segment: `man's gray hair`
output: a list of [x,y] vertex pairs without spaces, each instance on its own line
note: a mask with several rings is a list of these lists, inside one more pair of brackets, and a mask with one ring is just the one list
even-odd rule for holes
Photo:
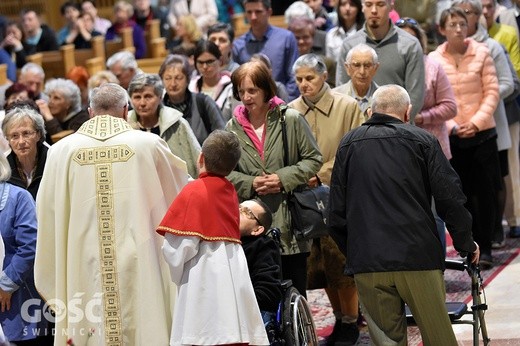
[[381,86],[374,92],[372,99],[372,108],[373,112],[381,113],[386,114],[391,114],[400,115],[405,114],[410,104],[410,98],[408,92],[402,87],[398,85],[392,84]]
[[483,11],[481,0],[452,0],[452,3],[451,7],[460,7],[460,5],[469,4],[476,13],[477,17],[481,15]]
[[115,64],[120,63],[122,68],[125,69],[132,69],[137,70],[138,66],[137,62],[133,53],[126,51],[121,51],[112,55],[106,62],[107,68],[111,69]]
[[53,92],[57,92],[65,98],[70,104],[70,108],[69,112],[77,113],[81,110],[82,104],[81,97],[81,93],[79,87],[75,83],[67,79],[60,78],[49,80],[45,85],[45,94],[49,95]]
[[100,86],[92,89],[89,95],[91,113],[92,116],[105,115],[110,115],[118,117],[122,117],[124,113],[124,109],[128,104],[128,95],[126,90],[119,85],[114,83],[105,83]]
[[372,56],[372,61],[374,65],[378,64],[379,63],[378,58],[378,56],[375,50],[371,47],[363,43],[360,43],[350,49],[346,56],[345,60],[346,64],[350,64],[352,61],[352,56],[356,53],[370,53]]
[[11,169],[7,159],[4,153],[0,151],[0,183],[2,182],[6,182],[10,179],[11,175]]
[[164,88],[162,81],[160,76],[156,74],[143,73],[135,75],[128,86],[128,93],[131,97],[134,92],[141,92],[144,88],[149,86],[153,87],[154,94],[160,98],[163,96]]
[[315,15],[312,9],[303,1],[295,1],[287,8],[284,15],[285,17],[285,23],[289,24],[290,23],[292,19],[299,17],[305,17],[310,19],[314,21],[315,17]]
[[20,71],[20,74],[23,75],[27,73],[33,73],[39,76],[43,79],[45,78],[45,73],[42,67],[39,65],[38,64],[29,62],[29,63],[24,64]]
[[44,120],[42,115],[32,108],[27,106],[21,106],[19,107],[15,107],[9,110],[6,114],[4,119],[2,123],[2,131],[6,136],[13,127],[28,119],[32,122],[35,130],[39,132],[41,136],[40,141],[45,141],[46,132]]
[[292,70],[294,75],[299,68],[310,68],[314,70],[317,74],[322,75],[327,73],[327,67],[322,57],[312,53],[311,53],[300,56],[293,65]]

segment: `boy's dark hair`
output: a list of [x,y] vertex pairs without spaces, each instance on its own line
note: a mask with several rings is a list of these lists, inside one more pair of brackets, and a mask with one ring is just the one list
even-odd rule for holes
[[269,230],[271,227],[273,218],[272,217],[272,212],[268,205],[261,200],[259,199],[254,199],[255,202],[262,207],[263,211],[262,213],[261,213],[257,216],[261,224],[265,229],[265,231]]
[[205,140],[202,145],[202,153],[204,156],[206,170],[210,173],[222,176],[227,176],[236,167],[241,155],[241,150],[240,143],[237,136],[233,133],[222,130],[215,130]]
[[270,9],[271,7],[271,0],[243,0],[242,3],[242,4],[244,8],[247,3],[262,3],[262,4],[266,10]]

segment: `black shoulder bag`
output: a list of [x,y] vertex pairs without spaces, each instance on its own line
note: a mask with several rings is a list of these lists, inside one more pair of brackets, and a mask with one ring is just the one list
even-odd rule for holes
[[[288,205],[291,215],[291,229],[294,235],[297,240],[308,240],[318,238],[329,234],[327,223],[329,192],[329,187],[322,184],[317,176],[319,186],[312,188],[305,184],[288,193]],[[280,120],[282,128],[282,136],[284,152],[284,165],[289,166],[289,156],[287,132],[285,117],[285,108],[281,112],[281,116]]]

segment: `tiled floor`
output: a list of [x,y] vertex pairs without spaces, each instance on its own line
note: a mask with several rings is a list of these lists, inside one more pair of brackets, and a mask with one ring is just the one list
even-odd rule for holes
[[[520,345],[520,256],[517,256],[514,260],[489,283],[485,289],[485,295],[488,307],[485,317],[489,338],[491,339],[490,345],[496,346],[509,345]],[[455,332],[460,345],[473,345],[472,326],[459,325],[454,327]],[[483,345],[481,338],[480,344]]]

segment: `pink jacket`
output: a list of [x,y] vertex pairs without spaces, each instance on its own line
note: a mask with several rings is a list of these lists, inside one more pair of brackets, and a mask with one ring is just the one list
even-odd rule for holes
[[477,127],[479,131],[490,129],[495,127],[495,123],[493,115],[499,101],[499,94],[498,81],[493,61],[490,55],[489,50],[485,44],[476,42],[472,39],[466,39],[468,48],[458,66],[452,56],[446,52],[447,42],[439,46],[435,51],[431,52],[429,56],[441,63],[451,84],[457,103],[457,114],[455,118],[448,120],[446,124],[450,133],[455,125],[459,125],[470,121]]
[[418,126],[433,134],[439,141],[446,158],[451,159],[451,154],[449,140],[449,135],[446,124],[447,121],[455,117],[457,113],[457,104],[450,83],[444,70],[439,62],[426,55],[424,56],[425,72],[425,95],[423,107],[419,114],[423,119],[423,123]]

